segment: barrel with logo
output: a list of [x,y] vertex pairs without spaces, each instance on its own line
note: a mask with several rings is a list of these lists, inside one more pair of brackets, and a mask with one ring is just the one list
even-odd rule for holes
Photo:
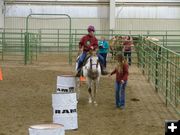
[[75,81],[75,77],[71,75],[60,75],[62,76],[57,76],[57,85],[56,92],[59,93],[70,93],[75,92],[76,85]]
[[61,124],[42,124],[38,125],[33,125],[29,127],[29,135],[65,135],[65,133],[64,126]]
[[52,99],[53,115],[53,123],[63,124],[65,129],[65,130],[69,130],[76,129],[78,128],[78,124],[77,107],[77,102],[76,93],[63,93],[65,94],[59,93],[54,93],[56,94],[52,94]]

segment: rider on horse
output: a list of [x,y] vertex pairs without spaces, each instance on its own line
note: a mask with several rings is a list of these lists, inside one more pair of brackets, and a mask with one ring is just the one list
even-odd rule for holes
[[[81,73],[81,71],[84,61],[86,58],[88,53],[92,51],[96,51],[96,50],[98,47],[98,41],[94,34],[95,30],[94,26],[92,26],[90,25],[87,30],[88,32],[88,34],[82,37],[79,43],[79,53],[82,52],[79,58],[78,63],[77,71],[76,76],[79,77]],[[101,55],[97,54],[99,61],[101,65],[101,73],[102,75],[106,75],[108,74],[106,70],[105,71],[104,61],[103,57]]]

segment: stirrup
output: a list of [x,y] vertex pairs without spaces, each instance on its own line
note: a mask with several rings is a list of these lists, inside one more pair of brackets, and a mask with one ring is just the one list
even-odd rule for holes
[[103,75],[108,75],[108,72],[106,70],[102,70],[101,73]]

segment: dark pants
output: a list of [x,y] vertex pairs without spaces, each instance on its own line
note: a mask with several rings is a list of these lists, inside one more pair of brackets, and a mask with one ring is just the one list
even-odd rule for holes
[[125,51],[124,53],[124,57],[125,57],[127,61],[128,59],[128,64],[131,65],[131,51]]
[[104,61],[104,67],[106,67],[106,63],[107,53],[98,53],[103,57]]

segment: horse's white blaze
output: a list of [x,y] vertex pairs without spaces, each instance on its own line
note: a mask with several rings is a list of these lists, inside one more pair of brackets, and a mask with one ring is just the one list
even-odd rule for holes
[[86,78],[88,74],[88,70],[90,69],[91,63],[90,65],[90,60],[92,60],[92,70],[93,72],[98,71],[98,76],[102,75],[101,74],[101,68],[99,63],[97,63],[98,61],[98,57],[96,56],[94,56],[90,57],[87,61],[87,62],[85,66],[83,66],[83,74]]

